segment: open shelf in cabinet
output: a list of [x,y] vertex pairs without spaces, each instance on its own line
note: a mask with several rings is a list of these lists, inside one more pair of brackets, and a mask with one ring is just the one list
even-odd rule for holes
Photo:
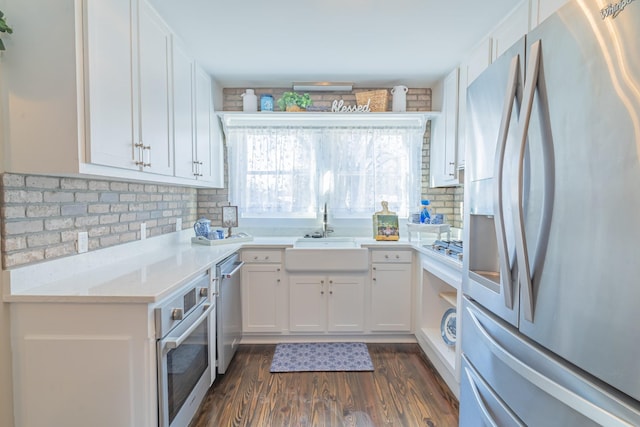
[[459,366],[460,360],[459,337],[454,345],[447,344],[442,337],[441,325],[446,311],[458,307],[458,294],[461,283],[461,271],[446,262],[440,262],[435,256],[422,254],[421,268],[421,306],[416,334],[420,343],[445,381],[456,395],[459,389]]

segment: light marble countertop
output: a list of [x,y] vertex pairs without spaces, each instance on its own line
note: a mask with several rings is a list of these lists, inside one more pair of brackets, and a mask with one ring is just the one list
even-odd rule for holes
[[[242,248],[290,248],[299,237],[257,237],[250,241],[209,246],[191,243],[192,229],[182,231],[59,259],[10,270],[3,270],[4,279],[3,299],[7,302],[54,302],[67,303],[71,302],[94,303],[137,303],[154,304],[169,295],[187,281],[210,268],[214,268],[215,264]],[[377,241],[372,238],[356,238],[357,243],[363,247],[411,248],[440,258],[444,258],[421,246],[418,242],[400,241]]]

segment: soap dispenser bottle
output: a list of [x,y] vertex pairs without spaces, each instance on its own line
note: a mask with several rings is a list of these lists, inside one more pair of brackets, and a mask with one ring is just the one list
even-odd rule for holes
[[430,215],[429,211],[427,207],[430,203],[429,200],[423,200],[421,201],[422,209],[420,217],[420,222],[424,224],[429,224],[430,222]]

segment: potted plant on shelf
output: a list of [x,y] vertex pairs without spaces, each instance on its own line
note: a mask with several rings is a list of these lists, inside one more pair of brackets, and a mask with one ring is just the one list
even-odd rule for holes
[[[12,28],[7,24],[4,17],[4,13],[0,10],[0,33],[5,33],[12,34],[13,32]],[[6,50],[3,42],[1,38],[0,41],[0,51]]]
[[295,92],[284,92],[281,98],[278,99],[277,104],[281,111],[303,111],[313,103],[308,93],[301,95]]

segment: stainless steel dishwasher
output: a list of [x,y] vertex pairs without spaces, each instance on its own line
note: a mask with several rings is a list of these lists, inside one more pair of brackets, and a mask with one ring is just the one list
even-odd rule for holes
[[242,335],[241,291],[240,282],[240,271],[243,264],[237,253],[230,256],[215,266],[218,280],[217,309],[217,373],[224,374],[230,363],[240,342]]

